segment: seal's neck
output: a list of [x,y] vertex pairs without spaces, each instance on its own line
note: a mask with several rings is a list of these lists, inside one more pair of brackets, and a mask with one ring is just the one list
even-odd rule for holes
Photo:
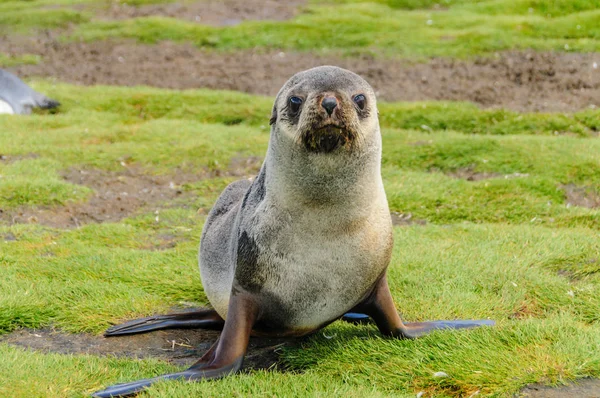
[[271,139],[264,168],[261,172],[266,172],[266,194],[283,206],[289,208],[301,207],[308,208],[317,208],[330,207],[351,209],[368,207],[380,197],[385,198],[380,170],[381,156],[381,138],[378,132],[367,142],[363,142],[351,151],[338,151],[331,153],[312,153],[296,143],[286,139]]

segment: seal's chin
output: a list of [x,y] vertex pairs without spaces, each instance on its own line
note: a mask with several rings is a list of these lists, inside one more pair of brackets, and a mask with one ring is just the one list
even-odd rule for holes
[[316,153],[330,153],[342,148],[346,148],[350,147],[354,137],[354,134],[347,129],[345,129],[338,125],[333,124],[329,124],[324,126],[306,131],[302,135],[302,142],[308,151]]

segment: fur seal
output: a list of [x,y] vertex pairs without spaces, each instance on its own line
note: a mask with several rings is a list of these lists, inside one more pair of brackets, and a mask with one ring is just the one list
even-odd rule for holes
[[0,69],[0,114],[4,113],[13,114],[27,114],[31,113],[32,108],[37,107],[44,109],[50,109],[58,107],[60,103],[47,97],[42,94],[37,92],[27,85],[16,76],[4,70]]
[[395,308],[386,278],[386,270],[390,261],[393,243],[391,218],[380,172],[382,148],[375,94],[367,82],[352,72],[334,66],[323,66],[295,74],[279,91],[272,110],[270,139],[265,160],[256,179],[234,182],[225,189],[209,214],[203,229],[199,259],[202,283],[214,310],[143,318],[110,328],[105,335],[116,336],[167,328],[198,327],[223,329],[220,338],[198,362],[185,371],[110,387],[93,395],[97,397],[123,396],[138,392],[158,380],[173,379],[199,380],[219,378],[240,370],[250,335],[300,336],[312,333],[340,318],[356,322],[371,318],[384,335],[399,338],[415,338],[436,329],[453,329],[492,325],[493,321],[439,321],[403,324]]

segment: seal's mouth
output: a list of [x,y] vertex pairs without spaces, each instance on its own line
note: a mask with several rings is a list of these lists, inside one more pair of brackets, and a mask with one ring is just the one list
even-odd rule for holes
[[329,153],[343,147],[349,147],[353,141],[355,136],[349,129],[345,128],[341,125],[334,123],[330,123],[314,128],[305,131],[302,135],[302,141],[308,151],[318,153]]

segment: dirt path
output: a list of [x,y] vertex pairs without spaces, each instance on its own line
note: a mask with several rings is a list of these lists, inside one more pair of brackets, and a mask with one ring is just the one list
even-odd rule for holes
[[144,85],[175,89],[207,88],[236,90],[250,93],[274,96],[285,81],[297,71],[323,64],[332,64],[350,69],[365,77],[374,87],[381,99],[389,101],[449,100],[471,101],[485,107],[500,107],[520,111],[568,112],[600,106],[600,54],[513,52],[500,53],[496,57],[467,61],[432,59],[429,63],[413,65],[401,60],[379,59],[365,56],[351,58],[292,52],[249,50],[229,53],[201,50],[191,45],[166,42],[151,46],[138,44],[132,41],[107,41],[88,43],[62,43],[50,36],[33,38],[6,38],[0,41],[0,52],[12,55],[37,54],[44,58],[38,65],[24,65],[8,69],[25,78],[36,77],[49,77],[71,83],[87,85],[99,84],[132,86]]

